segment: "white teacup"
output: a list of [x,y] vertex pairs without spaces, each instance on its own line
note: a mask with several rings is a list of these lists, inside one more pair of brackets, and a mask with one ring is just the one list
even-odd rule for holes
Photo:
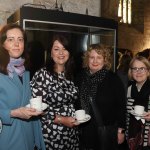
[[38,111],[42,111],[42,98],[43,97],[39,96],[35,98],[31,98],[30,101],[30,107],[33,108],[34,108]]
[[85,112],[85,110],[79,110],[75,111],[75,118],[78,120],[84,120],[86,115]]
[[144,106],[139,105],[135,105],[134,108],[134,112],[137,114],[142,115],[144,112]]

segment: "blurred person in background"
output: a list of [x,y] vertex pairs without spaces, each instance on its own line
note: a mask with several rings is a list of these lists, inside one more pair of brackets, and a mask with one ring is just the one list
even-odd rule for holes
[[132,58],[130,58],[132,57],[126,54],[123,54],[120,59],[119,62],[118,68],[117,69],[117,73],[120,78],[122,81],[124,85],[125,90],[126,92],[129,82],[128,76],[129,64]]

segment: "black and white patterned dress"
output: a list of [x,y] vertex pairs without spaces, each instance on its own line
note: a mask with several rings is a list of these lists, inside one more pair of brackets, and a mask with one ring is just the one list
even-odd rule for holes
[[56,75],[52,75],[45,69],[47,68],[42,68],[42,69],[35,73],[35,74],[32,79],[31,84],[32,94],[33,92],[33,97],[39,96],[43,96],[42,97],[43,102],[48,104],[48,108],[45,113],[41,120],[42,124],[42,127],[43,135],[47,150],[78,150],[79,145],[78,132],[77,128],[76,127],[70,128],[66,126],[62,125],[55,124],[53,120],[54,120],[56,114],[64,116],[74,116],[75,109],[74,108],[74,104],[78,97],[77,96],[77,88],[75,87],[73,82],[68,80],[64,78],[64,73],[61,73]]

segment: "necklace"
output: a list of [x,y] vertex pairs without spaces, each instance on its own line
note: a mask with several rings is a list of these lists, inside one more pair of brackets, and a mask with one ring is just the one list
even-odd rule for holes
[[136,83],[136,86],[139,93],[142,87],[141,85],[137,85]]
[[136,83],[136,86],[139,93],[141,89],[146,80],[144,82],[140,83]]

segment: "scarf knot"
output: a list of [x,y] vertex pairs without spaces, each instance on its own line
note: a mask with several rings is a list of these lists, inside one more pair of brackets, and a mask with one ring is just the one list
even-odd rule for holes
[[10,58],[10,61],[7,67],[8,73],[8,74],[12,79],[13,77],[13,73],[15,72],[18,76],[22,77],[25,70],[24,64],[25,60],[24,59],[20,57],[21,58],[16,59],[14,58]]
[[102,83],[106,76],[108,72],[108,70],[104,69],[102,69],[93,74],[92,75],[88,69],[87,68],[84,72],[82,81],[82,85],[80,90],[80,94],[81,104],[82,108],[86,110],[86,113],[89,113],[90,111],[90,104],[89,100],[91,96],[94,101],[96,96],[97,90],[98,85]]

